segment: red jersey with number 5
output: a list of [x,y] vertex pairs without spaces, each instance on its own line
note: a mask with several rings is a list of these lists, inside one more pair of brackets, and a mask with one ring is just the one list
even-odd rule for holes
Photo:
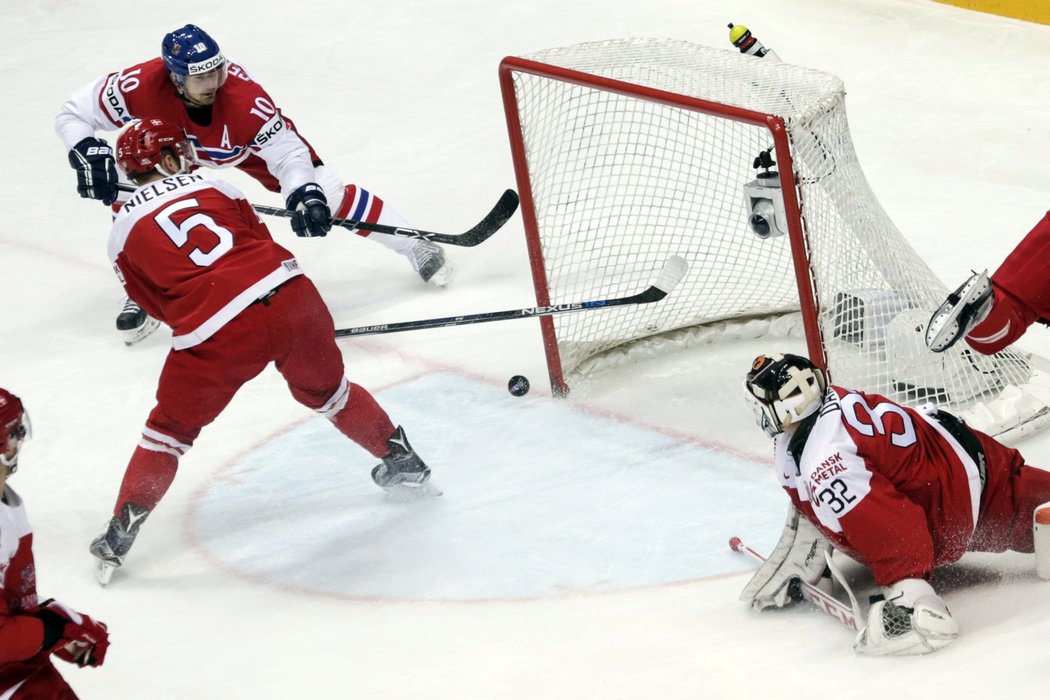
[[828,536],[834,545],[870,567],[879,585],[889,585],[905,578],[923,578],[936,566],[958,560],[965,553],[977,524],[982,488],[980,469],[961,444],[934,418],[935,408],[922,411],[904,407],[883,397],[831,386],[815,422],[802,422],[794,434],[782,433],[775,440],[775,466],[781,484],[797,507]]
[[137,189],[115,218],[108,245],[109,258],[128,295],[150,314],[173,329],[173,346],[177,351],[204,341],[261,296],[302,272],[292,253],[274,242],[269,232],[240,191],[227,183],[189,174],[157,180]]

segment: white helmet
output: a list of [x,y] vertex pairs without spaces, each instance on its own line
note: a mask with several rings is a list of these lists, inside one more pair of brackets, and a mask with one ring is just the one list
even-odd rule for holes
[[785,425],[793,424],[816,412],[822,405],[827,386],[825,373],[807,358],[787,353],[774,355],[759,355],[754,361],[745,381],[745,395],[753,410],[756,423],[771,437],[782,432]]

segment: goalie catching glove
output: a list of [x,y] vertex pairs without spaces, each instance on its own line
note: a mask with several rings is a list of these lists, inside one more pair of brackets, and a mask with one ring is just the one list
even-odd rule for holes
[[103,624],[52,599],[44,602],[35,614],[44,624],[44,634],[43,649],[50,649],[53,654],[64,661],[83,667],[88,666],[102,666],[109,644],[107,627]]
[[792,505],[787,516],[783,533],[774,550],[751,579],[739,596],[741,600],[750,602],[753,609],[762,610],[772,607],[781,608],[791,602],[798,602],[801,598],[797,585],[792,585],[796,580],[815,585],[822,580],[827,581],[827,588],[832,584],[826,574],[827,566],[824,553],[831,551],[831,545],[819,530]]
[[904,579],[885,589],[884,599],[875,599],[869,611],[867,626],[857,637],[854,648],[858,654],[878,656],[893,655],[915,655],[929,653],[948,645],[958,638],[959,627],[944,603],[927,581],[920,579]]

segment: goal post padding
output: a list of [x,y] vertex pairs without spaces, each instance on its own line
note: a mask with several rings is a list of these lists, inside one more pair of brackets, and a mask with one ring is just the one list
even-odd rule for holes
[[[930,400],[965,413],[991,433],[1014,429],[1044,414],[1050,386],[1027,354],[1012,349],[987,358],[959,346],[941,354],[930,353],[923,343],[924,324],[948,292],[891,222],[867,184],[854,150],[846,117],[844,85],[839,78],[811,69],[675,40],[625,39],[574,45],[501,61],[500,79],[537,302],[543,305],[632,294],[648,285],[670,255],[682,255],[690,265],[685,280],[659,304],[540,319],[552,388],[557,395],[569,391],[575,369],[607,352],[638,340],[700,325],[800,313],[808,350],[815,361],[828,367],[835,382],[914,404]],[[771,152],[780,181],[775,218],[784,235],[761,238],[751,230],[744,186],[756,182],[755,160],[762,150]]]

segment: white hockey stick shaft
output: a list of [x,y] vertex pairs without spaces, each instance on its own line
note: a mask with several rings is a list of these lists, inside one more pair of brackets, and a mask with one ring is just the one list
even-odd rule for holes
[[[856,632],[859,630],[857,615],[854,610],[837,599],[814,585],[795,579],[802,597]],[[729,541],[730,548],[737,552],[745,554],[760,563],[765,563],[765,557],[747,545],[738,537],[733,536]]]

